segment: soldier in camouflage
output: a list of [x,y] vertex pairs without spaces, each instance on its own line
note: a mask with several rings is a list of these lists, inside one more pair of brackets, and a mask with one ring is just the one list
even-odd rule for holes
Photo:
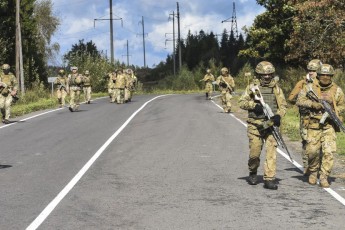
[[124,92],[127,82],[126,76],[123,74],[123,70],[122,69],[118,69],[116,74],[115,89],[115,96],[117,104],[123,104],[124,102]]
[[210,69],[207,69],[206,72],[206,74],[203,79],[199,80],[205,82],[205,87],[206,99],[210,100],[212,96],[213,88],[212,82],[215,80],[214,76],[212,74]]
[[126,81],[127,83],[125,89],[125,94],[124,99],[126,103],[131,101],[137,80],[136,76],[134,74],[132,69],[127,69],[125,74],[126,76]]
[[13,101],[13,97],[16,97],[18,84],[15,76],[10,71],[10,66],[7,64],[3,64],[2,67],[2,71],[3,71],[0,75],[0,106],[2,117],[2,121],[5,125],[10,123],[9,119],[11,110],[11,106]]
[[224,67],[221,70],[221,75],[217,78],[216,83],[219,87],[220,93],[221,91],[221,96],[222,106],[225,113],[230,113],[231,111],[231,103],[232,95],[231,95],[234,91],[235,87],[235,83],[233,78],[229,73],[228,68]]
[[[308,72],[303,78],[303,79],[296,83],[295,87],[294,88],[291,92],[288,98],[288,101],[293,104],[295,104],[297,99],[298,94],[305,88],[307,87],[311,87],[317,75],[316,71],[317,71],[320,66],[321,62],[319,59],[314,59],[309,62],[307,66]],[[307,128],[309,121],[309,110],[302,108],[304,107],[299,107],[300,123],[300,134],[302,141],[302,158],[304,170],[304,175],[309,175],[308,164],[308,155],[306,154],[307,134]]]
[[[308,95],[308,91],[313,91],[319,98],[328,102],[332,106],[334,111],[337,115],[345,111],[345,101],[344,94],[341,88],[335,84],[332,80],[334,74],[334,70],[332,66],[328,64],[321,64],[317,72],[317,78],[310,88],[305,87],[299,95],[296,104],[300,107],[307,109],[309,112],[309,122],[307,126],[307,139],[306,152],[308,155],[308,165],[310,173],[308,181],[311,185],[317,184],[318,176],[320,181],[319,182],[321,187],[326,188],[330,186],[328,179],[332,169],[334,161],[333,156],[336,151],[336,132],[339,132],[338,128],[328,116],[325,121],[320,121],[323,117],[324,113],[323,105],[322,104],[311,99]],[[320,149],[322,152],[322,157],[320,162]]]
[[[277,143],[270,128],[271,125],[280,126],[281,117],[285,116],[287,104],[283,93],[280,87],[278,86],[277,81],[274,77],[275,69],[271,62],[263,61],[257,65],[255,70],[256,74],[256,78],[246,87],[245,91],[239,100],[240,109],[248,110],[247,129],[247,133],[249,140],[249,148],[250,150],[248,163],[249,171],[248,183],[255,186],[258,182],[257,173],[258,168],[260,165],[260,157],[264,142],[265,143],[266,151],[266,159],[264,165],[264,188],[276,190],[278,187],[275,181],[276,169],[276,153]],[[269,105],[275,115],[269,120],[267,118],[264,113],[263,108],[260,102],[254,99],[253,87],[259,87],[260,90],[265,103]]]
[[83,86],[84,98],[85,104],[90,104],[91,98],[92,88],[90,74],[89,70],[87,70],[84,72],[83,81]]
[[75,66],[74,65],[71,69],[72,73],[68,75],[68,80],[70,95],[70,105],[69,109],[71,112],[78,111],[80,104],[80,96],[81,88],[83,83],[82,79],[82,75],[77,72],[78,70],[79,69]]
[[65,76],[65,72],[62,68],[58,71],[58,75],[54,83],[57,87],[56,92],[58,100],[59,106],[61,108],[65,106],[65,99],[68,93],[68,79],[66,75]]

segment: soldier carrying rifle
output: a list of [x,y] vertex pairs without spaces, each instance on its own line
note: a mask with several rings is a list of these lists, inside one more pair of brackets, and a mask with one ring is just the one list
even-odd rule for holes
[[5,125],[10,123],[9,118],[10,116],[11,106],[14,101],[17,97],[17,88],[18,84],[15,76],[10,71],[10,67],[8,64],[4,64],[3,63],[2,68],[3,73],[0,73],[0,105],[2,117],[2,121]]
[[[308,154],[308,165],[310,173],[308,181],[312,185],[316,185],[319,177],[319,183],[321,187],[326,188],[330,186],[328,179],[332,169],[334,161],[333,156],[336,151],[336,133],[341,130],[345,132],[345,128],[342,123],[339,114],[345,110],[345,103],[344,94],[341,88],[332,81],[332,77],[334,76],[334,70],[332,66],[328,64],[321,64],[317,72],[317,78],[310,87],[304,87],[299,95],[296,103],[298,106],[309,110],[309,122],[307,126],[307,136],[306,154]],[[321,162],[320,159],[320,149],[322,151]]]
[[[263,61],[257,65],[255,70],[256,74],[256,78],[246,87],[245,91],[239,100],[239,104],[241,108],[248,111],[247,128],[247,133],[249,140],[249,150],[250,148],[248,164],[249,172],[248,183],[255,186],[258,182],[257,171],[260,164],[260,157],[264,142],[265,143],[266,151],[266,157],[264,165],[264,173],[263,177],[264,181],[264,188],[276,190],[278,187],[275,180],[276,170],[276,150],[277,146],[282,140],[279,130],[281,119],[285,114],[287,105],[282,89],[278,86],[277,81],[274,77],[275,69],[271,62]],[[278,139],[277,137],[275,132],[278,132]]]
[[65,99],[68,93],[68,79],[63,68],[58,71],[58,75],[54,83],[57,87],[56,92],[58,100],[59,106],[61,108],[65,106]]

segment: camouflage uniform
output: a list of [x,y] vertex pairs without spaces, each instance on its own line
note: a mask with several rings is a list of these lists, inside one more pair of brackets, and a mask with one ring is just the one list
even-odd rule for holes
[[[277,143],[269,127],[273,125],[280,126],[280,118],[285,116],[287,104],[283,93],[273,76],[275,70],[272,64],[264,61],[259,63],[256,69],[258,79],[254,79],[246,88],[245,91],[239,100],[240,109],[248,110],[247,129],[247,133],[249,140],[249,146],[250,150],[248,164],[250,175],[247,181],[252,185],[257,184],[257,170],[260,165],[260,157],[264,142],[265,143],[266,151],[266,159],[264,165],[264,176],[265,188],[273,189],[277,189],[277,185],[275,184],[276,166],[276,151]],[[263,111],[263,109],[260,103],[254,99],[254,95],[251,89],[255,86],[258,86],[260,90],[265,103],[269,105],[275,115],[272,120],[268,120]],[[262,75],[266,73],[269,78],[264,81]]]
[[[319,123],[324,111],[321,103],[311,100],[307,94],[309,90],[312,90],[319,98],[327,101],[333,108],[336,114],[338,114],[345,111],[345,103],[344,94],[341,88],[332,82],[331,78],[334,74],[334,70],[333,67],[327,64],[322,64],[319,69],[317,78],[311,88],[302,90],[297,99],[297,105],[306,109],[309,110],[309,123],[308,123],[306,152],[308,155],[308,161],[310,174],[309,177],[309,183],[313,185],[317,184],[317,176],[320,175],[320,187],[329,187],[328,178],[332,169],[334,160],[333,157],[336,151],[336,132],[339,131],[333,122],[328,117],[323,124]],[[320,163],[320,149],[322,152],[322,158]]]
[[111,103],[114,103],[115,101],[114,95],[115,85],[116,77],[116,73],[111,72],[107,74],[107,87],[110,100]]
[[64,74],[64,70],[60,68],[59,73],[54,83],[55,85],[56,83],[57,88],[56,92],[60,108],[65,106],[65,99],[67,95],[68,91],[68,78]]
[[212,94],[213,90],[213,86],[212,83],[215,79],[213,75],[211,74],[211,70],[209,69],[207,69],[207,72],[203,79],[199,80],[205,82],[205,87],[206,99],[211,99]]
[[127,82],[126,77],[123,73],[122,70],[118,70],[117,72],[115,86],[115,93],[114,97],[116,98],[116,102],[119,104],[123,104],[124,102],[124,90],[126,86]]
[[224,67],[224,68],[221,69],[221,75],[217,78],[216,83],[218,86],[219,84],[219,89],[221,92],[221,96],[222,106],[224,110],[224,112],[229,113],[230,113],[231,109],[231,101],[232,97],[231,93],[234,92],[235,84],[233,77],[229,74],[228,73],[228,69]]
[[70,94],[70,105],[69,110],[72,112],[76,111],[79,109],[80,103],[80,95],[82,84],[82,75],[78,73],[77,72],[78,68],[74,66],[75,67],[71,67],[72,72],[68,77],[69,86]]
[[[293,104],[295,104],[297,99],[298,94],[305,88],[307,87],[308,88],[312,86],[313,82],[316,77],[316,72],[319,67],[321,62],[317,59],[313,59],[308,63],[307,68],[309,72],[308,73],[304,78],[298,82],[297,83],[294,88],[291,92],[288,98],[288,101]],[[307,134],[307,126],[309,122],[309,110],[302,108],[304,107],[299,107],[300,123],[300,134],[302,141],[302,158],[304,170],[304,175],[308,175],[309,174],[308,165],[308,155],[306,154]]]
[[92,88],[91,81],[90,77],[89,72],[90,71],[86,70],[83,77],[83,85],[84,99],[85,103],[90,104],[91,98]]
[[129,102],[131,101],[137,80],[136,76],[134,75],[132,70],[131,69],[127,69],[126,74],[125,72],[126,77],[126,81],[127,81],[125,89],[125,94],[124,99],[125,97],[125,102]]
[[13,96],[17,95],[17,90],[18,84],[15,76],[10,71],[10,66],[7,64],[3,64],[2,67],[3,73],[0,74],[0,82],[2,87],[0,87],[0,107],[2,115],[2,122],[6,124],[10,123],[9,119],[11,110],[11,105],[13,100]]

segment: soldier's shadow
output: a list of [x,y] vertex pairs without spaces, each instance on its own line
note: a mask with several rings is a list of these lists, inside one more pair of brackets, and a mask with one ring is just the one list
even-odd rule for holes
[[0,169],[3,169],[12,167],[12,165],[0,165]]

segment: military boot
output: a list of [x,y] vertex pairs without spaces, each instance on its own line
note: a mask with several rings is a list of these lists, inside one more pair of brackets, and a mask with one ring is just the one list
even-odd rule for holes
[[206,95],[206,99],[209,99],[209,96],[207,92]]
[[330,184],[328,182],[327,176],[326,176],[322,174],[320,176],[320,186],[323,188],[329,188],[330,186]]
[[304,168],[303,175],[305,176],[309,176],[310,174],[309,167],[308,166]]
[[273,190],[277,190],[278,188],[277,184],[273,181],[275,180],[265,180],[264,183],[264,188]]
[[249,174],[248,181],[247,179],[248,184],[252,185],[256,185],[258,182],[257,173],[252,172]]
[[317,172],[311,172],[309,176],[308,182],[310,183],[308,184],[315,185],[317,182]]

